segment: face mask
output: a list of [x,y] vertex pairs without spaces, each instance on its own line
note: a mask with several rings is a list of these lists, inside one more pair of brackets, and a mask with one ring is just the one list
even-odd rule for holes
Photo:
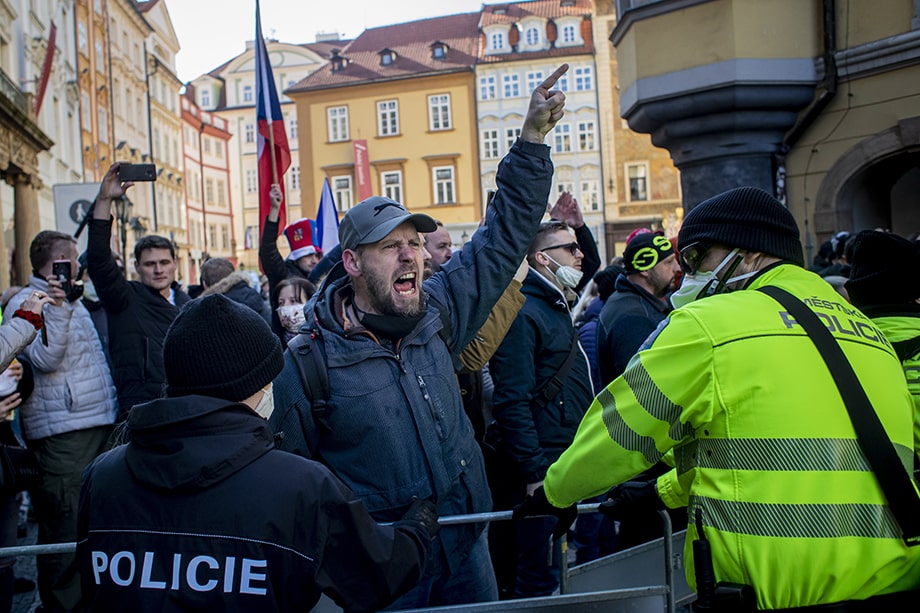
[[580,271],[570,266],[562,265],[552,258],[544,253],[548,259],[557,265],[557,269],[552,271],[557,282],[563,287],[573,289],[578,285],[583,275],[582,271]]
[[263,395],[253,410],[259,415],[265,419],[269,419],[274,410],[273,393],[273,384],[270,382],[267,386],[262,389]]
[[756,274],[756,271],[737,277],[731,278],[725,282],[720,281],[718,274],[729,262],[733,261],[728,274],[734,271],[743,259],[739,254],[740,250],[736,248],[731,251],[719,264],[713,271],[699,272],[684,275],[682,283],[679,289],[671,295],[670,300],[674,310],[699,299],[728,290],[728,285]]
[[281,306],[276,309],[279,319],[282,325],[288,332],[295,333],[299,332],[301,326],[305,321],[304,304],[292,304],[294,305]]

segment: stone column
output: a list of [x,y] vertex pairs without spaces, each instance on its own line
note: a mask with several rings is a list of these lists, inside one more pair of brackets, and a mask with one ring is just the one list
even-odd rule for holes
[[39,180],[34,176],[24,173],[20,173],[13,176],[14,196],[14,221],[15,255],[14,283],[21,285],[27,284],[31,271],[31,265],[29,259],[29,247],[36,234],[41,230],[38,203]]

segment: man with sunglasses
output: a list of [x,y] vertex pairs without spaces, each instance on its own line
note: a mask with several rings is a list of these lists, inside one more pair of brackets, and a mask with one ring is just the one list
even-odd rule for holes
[[777,300],[758,289],[770,287],[785,290],[818,315],[845,354],[891,442],[910,469],[915,445],[913,407],[898,357],[871,320],[846,302],[827,282],[805,269],[797,225],[791,213],[769,194],[751,186],[724,192],[694,207],[684,220],[678,239],[686,279],[674,297],[676,308],[654,338],[592,403],[573,443],[548,470],[543,486],[516,511],[517,516],[553,512],[571,522],[575,502],[635,476],[673,450],[677,468],[644,490],[670,507],[686,505],[691,519],[685,552],[689,584],[696,585],[693,542],[701,530],[710,544],[716,581],[752,585],[758,610],[800,610],[843,611],[904,611],[916,608],[920,574],[920,547],[908,548],[859,440],[838,387],[810,336]]
[[[493,382],[493,421],[486,442],[500,440],[500,471],[490,462],[490,483],[496,510],[511,509],[540,485],[547,468],[571,442],[593,394],[588,361],[578,341],[565,291],[575,289],[582,275],[583,250],[564,221],[550,221],[542,224],[529,249],[527,258],[530,270],[522,286],[525,303],[489,364]],[[532,597],[550,595],[558,587],[559,569],[547,564],[549,536],[555,524],[554,517],[531,519],[519,527],[512,525],[490,527],[490,543],[502,597]]]

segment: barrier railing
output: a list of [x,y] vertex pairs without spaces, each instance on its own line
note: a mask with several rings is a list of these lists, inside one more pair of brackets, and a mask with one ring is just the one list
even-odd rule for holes
[[[673,531],[670,517],[666,511],[658,511],[663,524],[663,538],[665,565],[665,590],[667,613],[675,613],[676,609],[674,570]],[[18,556],[40,555],[73,553],[76,549],[76,542],[17,546],[0,548],[0,558]],[[441,516],[437,522],[442,526],[512,520],[512,511],[497,511],[482,513]],[[564,536],[554,542],[553,553],[560,569],[560,594],[567,594],[569,572],[566,540]],[[579,504],[577,508],[578,514],[598,512],[598,504]]]

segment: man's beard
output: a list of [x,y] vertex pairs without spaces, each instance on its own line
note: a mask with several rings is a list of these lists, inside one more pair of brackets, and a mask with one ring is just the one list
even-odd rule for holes
[[367,290],[372,308],[381,314],[386,315],[404,317],[416,317],[422,312],[424,302],[421,281],[417,279],[417,295],[415,303],[401,307],[396,304],[392,295],[392,285],[376,275],[364,275]]

